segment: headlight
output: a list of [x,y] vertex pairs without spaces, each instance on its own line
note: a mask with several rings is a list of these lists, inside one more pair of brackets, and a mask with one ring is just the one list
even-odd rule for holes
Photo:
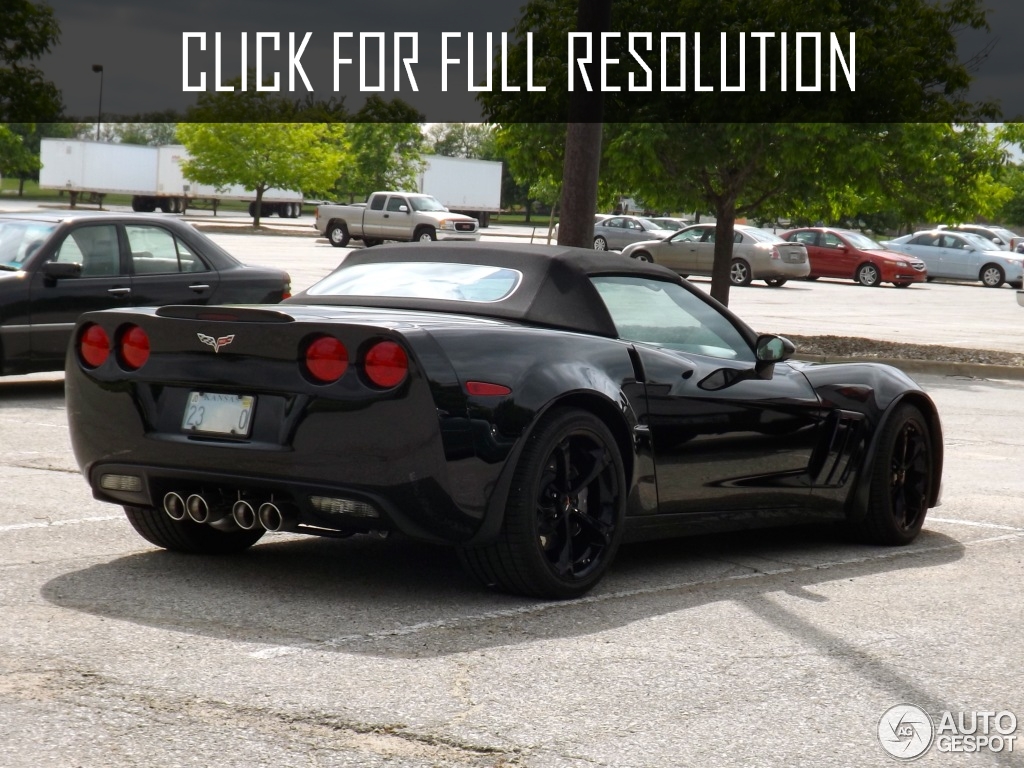
[[907,268],[910,266],[907,262],[903,261],[897,261],[896,264],[897,267]]
[[452,220],[442,220],[438,222],[438,228],[446,230],[456,230],[455,222]]

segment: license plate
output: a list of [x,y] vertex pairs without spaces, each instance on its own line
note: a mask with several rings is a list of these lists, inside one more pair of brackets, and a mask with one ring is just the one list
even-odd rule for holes
[[182,431],[210,434],[247,437],[250,431],[253,410],[255,405],[255,397],[193,391],[190,393],[182,424]]

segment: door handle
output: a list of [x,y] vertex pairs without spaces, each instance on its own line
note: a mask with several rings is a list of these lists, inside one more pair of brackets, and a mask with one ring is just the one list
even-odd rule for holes
[[113,288],[109,288],[107,292],[112,295],[120,297],[121,296],[125,296],[130,294],[132,288],[126,287],[117,287]]
[[190,289],[196,292],[200,292],[205,291],[210,289],[210,286],[206,284],[194,284],[189,286]]

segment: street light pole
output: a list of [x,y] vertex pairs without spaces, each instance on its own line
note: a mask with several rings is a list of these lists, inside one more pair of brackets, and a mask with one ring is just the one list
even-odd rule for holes
[[98,107],[96,131],[96,141],[99,141],[102,116],[102,107],[103,85],[104,69],[102,64],[92,64],[92,72],[100,74],[99,103]]

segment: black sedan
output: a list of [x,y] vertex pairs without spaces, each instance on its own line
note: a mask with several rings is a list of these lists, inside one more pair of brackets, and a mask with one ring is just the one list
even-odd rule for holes
[[96,499],[122,505],[141,536],[166,549],[213,554],[247,549],[269,530],[331,536],[394,531],[456,546],[464,565],[484,583],[512,592],[549,599],[582,595],[603,577],[623,541],[807,521],[843,521],[864,541],[895,546],[913,541],[939,495],[943,450],[940,421],[932,400],[900,370],[879,364],[814,365],[790,361],[794,346],[783,337],[756,334],[730,311],[664,267],[575,248],[440,243],[359,250],[313,288],[275,307],[171,307],[93,312],[80,319],[67,355],[66,393],[73,448]]
[[168,218],[86,212],[0,215],[0,375],[61,370],[74,323],[83,312],[105,308],[178,304],[276,303],[290,294],[290,277],[283,270],[246,267],[186,222]]

